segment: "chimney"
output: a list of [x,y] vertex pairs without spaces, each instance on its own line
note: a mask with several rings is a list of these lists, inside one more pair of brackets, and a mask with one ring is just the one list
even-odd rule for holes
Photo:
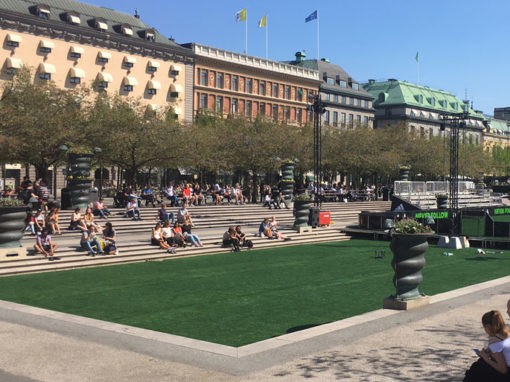
[[296,61],[297,62],[301,62],[305,60],[306,56],[305,52],[297,52],[295,53]]
[[331,61],[327,58],[321,58],[321,61],[324,62],[328,63]]
[[369,85],[371,85],[375,84],[376,80],[375,82],[375,79],[369,79],[368,82]]

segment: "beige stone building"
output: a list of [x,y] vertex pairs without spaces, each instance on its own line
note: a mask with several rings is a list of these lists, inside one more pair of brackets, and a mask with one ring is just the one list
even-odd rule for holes
[[[96,90],[141,99],[151,109],[172,106],[178,119],[184,122],[191,122],[193,114],[192,100],[193,74],[193,56],[192,52],[160,34],[157,30],[144,23],[138,15],[131,16],[109,9],[90,5],[70,0],[46,0],[40,3],[30,0],[0,0],[0,80],[5,81],[23,66],[31,68],[35,81],[54,81],[58,87],[69,89],[96,84]],[[8,176],[17,181],[28,174],[33,180],[35,173],[18,165],[7,165]],[[60,176],[53,184],[57,189],[63,186]]]
[[312,114],[306,109],[309,102],[309,96],[317,94],[320,82],[318,71],[286,64],[193,43],[182,45],[191,49],[195,55],[194,86],[194,113],[205,111],[217,113],[223,116],[232,115],[241,115],[251,118],[261,116],[277,121],[285,121],[292,124],[301,124],[312,120]]

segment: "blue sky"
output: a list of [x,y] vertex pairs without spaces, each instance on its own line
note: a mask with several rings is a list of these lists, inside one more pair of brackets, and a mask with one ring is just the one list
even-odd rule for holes
[[164,35],[174,37],[178,43],[194,42],[243,53],[245,46],[245,23],[235,23],[234,13],[246,7],[248,11],[248,54],[265,58],[265,29],[257,27],[258,19],[268,14],[269,60],[292,60],[296,51],[305,50],[309,59],[317,56],[316,21],[304,23],[305,17],[318,8],[320,25],[320,55],[341,66],[357,81],[365,81],[371,78],[379,80],[394,78],[416,83],[417,76],[416,52],[419,52],[419,84],[449,91],[464,100],[467,88],[468,99],[474,101],[474,108],[492,115],[494,107],[510,106],[510,92],[505,88],[510,82],[509,48],[510,24],[507,20],[510,12],[510,2],[506,0],[427,0],[393,0],[389,1],[361,0],[296,1],[284,0],[220,0],[214,1],[196,0],[180,2],[167,0],[140,1],[136,0],[84,0],[90,4],[103,6],[133,15],[136,7],[143,21],[156,28]]

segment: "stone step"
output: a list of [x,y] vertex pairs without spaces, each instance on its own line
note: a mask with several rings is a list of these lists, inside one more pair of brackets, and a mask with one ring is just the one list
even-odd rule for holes
[[[162,260],[176,258],[230,252],[229,248],[223,248],[212,239],[204,242],[204,248],[192,248],[178,249],[175,255],[169,254],[158,248],[147,244],[135,246],[119,246],[120,255],[113,255],[97,256],[93,258],[86,256],[84,252],[69,251],[57,253],[61,260],[51,262],[37,255],[30,259],[6,261],[0,262],[0,275],[8,275],[59,270],[136,262]],[[263,238],[250,238],[254,243],[254,250],[258,249],[282,246],[308,244],[327,241],[336,241],[349,240],[350,237],[336,230],[330,229],[323,229],[311,233],[299,234],[292,232],[282,232],[293,239],[289,241],[271,240]]]

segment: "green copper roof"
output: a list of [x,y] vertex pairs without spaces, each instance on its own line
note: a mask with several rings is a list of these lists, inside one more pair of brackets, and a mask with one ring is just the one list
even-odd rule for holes
[[495,134],[504,135],[510,133],[510,127],[508,126],[508,122],[505,120],[494,119],[494,118],[485,116],[487,120],[488,130],[489,132]]
[[374,108],[397,105],[404,105],[426,109],[440,113],[457,113],[468,112],[471,117],[483,119],[483,115],[477,113],[462,101],[450,93],[443,91],[402,81],[393,80],[382,82],[371,82],[367,84],[363,84],[364,89],[370,93],[374,98]]
[[[113,28],[125,23],[132,27],[134,34],[133,38],[142,38],[138,33],[152,28],[140,19],[130,15],[107,8],[95,6],[72,0],[43,0],[39,1],[29,0],[0,0],[0,10],[6,10],[36,17],[33,13],[34,6],[41,5],[46,5],[50,7],[50,20],[57,21],[65,23],[65,15],[68,11],[77,13],[80,20],[80,25],[76,27],[91,28],[95,26],[90,22],[97,18],[104,18],[108,27],[107,33],[119,33]],[[174,42],[167,39],[167,38],[156,31],[155,36],[155,42],[170,46],[181,47]]]

